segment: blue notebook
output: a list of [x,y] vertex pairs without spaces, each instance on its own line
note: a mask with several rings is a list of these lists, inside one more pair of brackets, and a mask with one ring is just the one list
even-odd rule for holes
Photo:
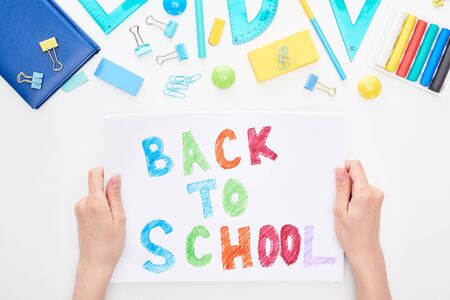
[[[0,9],[0,74],[19,95],[33,108],[37,109],[92,57],[100,50],[99,46],[88,36],[78,26],[53,0],[3,0]],[[58,73],[53,70],[52,60],[47,52],[43,52],[39,43],[52,37],[56,38],[58,46],[54,49],[63,67]],[[30,82],[19,83],[17,78],[20,72],[31,77],[34,72],[43,74],[41,89],[33,89]],[[49,52],[54,55],[53,50]],[[27,79],[22,77],[19,79]]]

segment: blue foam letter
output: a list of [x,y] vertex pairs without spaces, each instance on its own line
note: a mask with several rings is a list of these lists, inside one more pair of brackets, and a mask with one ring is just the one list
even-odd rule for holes
[[188,184],[187,186],[187,190],[189,194],[200,191],[202,201],[204,219],[213,216],[213,212],[211,204],[209,190],[216,189],[216,179],[212,179],[204,181]]
[[[146,139],[142,142],[142,146],[145,154],[148,172],[151,177],[157,177],[162,176],[170,172],[173,166],[173,161],[168,155],[162,154],[164,150],[164,145],[161,139],[157,137],[151,137]],[[156,161],[164,161],[165,165],[164,167],[160,168],[156,166]]]
[[160,265],[152,263],[150,260],[146,261],[143,267],[149,271],[155,273],[162,273],[168,271],[175,263],[175,256],[169,251],[155,244],[150,241],[150,233],[153,228],[159,227],[164,230],[165,234],[169,234],[173,230],[170,224],[163,220],[154,220],[149,223],[145,226],[141,232],[141,242],[144,247],[150,252],[165,259],[165,263]]

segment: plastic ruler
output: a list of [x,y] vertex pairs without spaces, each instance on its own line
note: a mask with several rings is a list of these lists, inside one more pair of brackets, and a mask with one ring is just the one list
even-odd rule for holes
[[81,4],[104,32],[108,34],[112,31],[141,6],[149,0],[126,0],[116,8],[108,15],[99,3],[95,0],[78,0]]
[[350,60],[352,62],[365,35],[381,1],[382,0],[366,0],[355,23],[352,22],[345,3],[345,0],[330,0],[331,5],[343,40]]
[[233,44],[236,45],[243,44],[254,39],[263,33],[271,24],[276,14],[278,7],[278,0],[263,0],[261,8],[257,16],[250,22],[248,20],[245,0],[228,0],[228,7]]

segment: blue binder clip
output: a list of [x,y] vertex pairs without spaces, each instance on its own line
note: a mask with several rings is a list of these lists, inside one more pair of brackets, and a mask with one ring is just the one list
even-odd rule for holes
[[130,26],[129,30],[133,35],[136,42],[137,48],[135,48],[135,54],[139,57],[148,53],[152,52],[152,50],[151,46],[147,43],[144,42],[139,32],[139,26],[137,25],[135,25],[131,27]]
[[319,78],[318,76],[314,74],[310,74],[305,84],[304,88],[310,91],[314,91],[316,89],[320,90],[324,92],[328,93],[329,96],[332,97],[336,95],[336,88],[332,87],[329,87],[319,82]]
[[31,83],[31,88],[34,89],[41,90],[43,81],[44,74],[42,73],[37,72],[33,72],[33,75],[31,76],[26,75],[24,72],[20,72],[17,77],[17,82],[20,83],[25,83],[23,82]]
[[154,26],[162,30],[163,30],[165,36],[172,38],[174,35],[178,27],[178,23],[174,21],[169,21],[169,23],[167,24],[163,22],[156,20],[153,16],[149,15],[146,19],[146,23],[147,25]]
[[181,61],[188,59],[189,57],[184,43],[180,43],[182,44],[177,44],[175,47],[175,51],[165,55],[158,55],[156,58],[157,63],[160,65],[164,64],[164,62],[177,58],[180,62]]

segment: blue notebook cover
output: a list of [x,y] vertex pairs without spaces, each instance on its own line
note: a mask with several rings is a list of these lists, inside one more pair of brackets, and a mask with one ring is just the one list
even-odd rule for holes
[[[75,22],[52,0],[2,0],[0,11],[0,74],[9,84],[32,108],[37,109],[54,93],[94,55],[100,51],[99,46],[77,26]],[[63,65],[62,71],[57,72],[53,71],[52,62],[48,53],[42,51],[39,42],[46,40],[55,36],[59,47],[55,48],[59,60]],[[41,90],[32,89],[29,83],[18,83],[17,76],[21,71],[30,76],[35,72],[43,73],[44,77]]]

